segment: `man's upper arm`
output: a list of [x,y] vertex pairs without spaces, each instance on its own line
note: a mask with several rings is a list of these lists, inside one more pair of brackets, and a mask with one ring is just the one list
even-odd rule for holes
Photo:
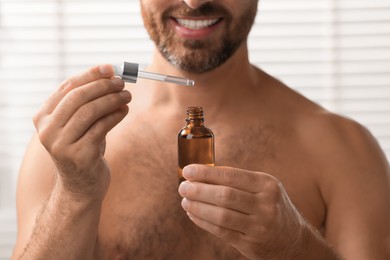
[[17,258],[23,251],[35,226],[36,219],[42,209],[45,202],[49,197],[53,186],[54,178],[54,166],[48,154],[37,138],[36,135],[32,140],[28,148],[24,159],[20,169],[17,191],[17,207],[18,231],[17,240],[13,254],[13,258]]
[[389,165],[375,140],[368,131],[356,123],[343,119],[337,119],[338,126],[334,138],[338,142],[331,147],[324,147],[328,149],[326,161],[330,163],[326,172],[322,172],[320,187],[327,205],[326,237],[346,259],[390,259],[390,174]]

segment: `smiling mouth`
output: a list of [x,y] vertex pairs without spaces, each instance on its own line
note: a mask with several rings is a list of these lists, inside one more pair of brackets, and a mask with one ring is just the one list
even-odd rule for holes
[[198,19],[196,20],[192,19],[188,19],[174,18],[179,25],[185,28],[192,30],[198,30],[208,28],[213,26],[220,22],[222,20],[221,18],[215,19]]

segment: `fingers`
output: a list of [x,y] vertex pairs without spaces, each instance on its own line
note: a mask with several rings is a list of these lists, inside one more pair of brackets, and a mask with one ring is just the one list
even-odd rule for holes
[[188,217],[192,220],[191,221],[201,228],[207,231],[213,235],[225,241],[229,241],[233,246],[239,242],[245,235],[238,231],[233,230],[229,229],[213,224],[198,217],[191,213],[187,213]]
[[124,82],[119,79],[108,80],[110,79],[101,79],[94,82],[89,83],[70,92],[62,99],[52,113],[53,121],[55,121],[60,127],[64,126],[77,110],[79,110],[83,105],[88,103],[105,95],[121,91],[124,87]]
[[[253,193],[257,193],[261,191],[264,184],[263,180],[270,177],[268,175],[257,172],[250,171],[228,167],[209,166],[197,164],[187,166],[183,168],[183,176],[188,180],[192,182],[200,182],[220,185],[229,187],[244,191]],[[263,175],[264,178],[259,178],[259,175]]]
[[109,131],[119,123],[127,114],[129,110],[128,106],[125,106],[107,115],[96,122],[92,125],[88,131],[83,137],[83,139],[85,139],[91,143],[92,142],[99,142],[103,140]]
[[184,181],[180,184],[179,189],[179,194],[184,197],[190,200],[198,201],[222,207],[240,212],[244,214],[250,214],[254,211],[255,207],[253,198],[254,194],[236,189],[224,186],[206,184],[197,182]]
[[281,191],[280,182],[268,174],[227,167],[211,167],[203,165],[190,165],[183,168],[183,176],[189,180],[182,182],[179,187],[179,194],[183,197],[184,209],[201,219],[218,226],[242,232],[244,234],[251,234],[258,227],[262,227],[262,225],[254,225],[252,229],[248,229],[244,224],[252,223],[254,219],[256,219],[267,226],[278,215],[278,211],[281,198]]
[[113,127],[127,114],[127,107],[123,108],[131,99],[131,94],[127,90],[117,93],[113,93],[102,97],[88,103],[79,108],[70,119],[64,128],[64,131],[67,135],[66,143],[72,143],[83,137],[85,134],[87,139],[98,141]]
[[66,90],[73,89],[77,87],[82,86],[88,83],[104,78],[108,79],[112,77],[114,74],[114,69],[112,65],[108,64],[102,64],[104,65],[95,66],[90,68],[84,72],[81,73],[71,77],[67,79],[62,83],[60,84],[59,89],[60,90]]
[[245,233],[247,230],[248,223],[250,223],[249,216],[236,211],[231,210],[200,202],[183,199],[182,202],[182,206],[187,212],[189,216],[194,216],[198,218],[216,226],[240,232],[241,233]]
[[76,88],[87,84],[103,78],[108,79],[112,78],[114,74],[113,66],[109,64],[104,65],[96,66],[89,69],[84,72],[69,78],[62,82],[59,87],[49,98],[43,105],[41,109],[42,113],[50,114],[67,93]]
[[111,129],[124,118],[128,111],[126,104],[131,101],[131,95],[127,90],[123,90],[125,84],[122,80],[114,78],[110,79],[113,74],[113,69],[111,65],[104,65],[92,68],[85,72],[66,81],[60,87],[48,100],[40,111],[34,116],[34,123],[39,134],[40,139],[43,145],[49,150],[61,150],[56,147],[62,147],[76,142],[85,135],[91,142],[95,143],[102,139],[107,133]]

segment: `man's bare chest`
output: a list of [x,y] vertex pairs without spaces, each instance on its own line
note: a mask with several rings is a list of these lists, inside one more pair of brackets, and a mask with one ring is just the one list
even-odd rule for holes
[[103,259],[240,259],[239,253],[234,249],[218,240],[196,226],[190,221],[185,212],[181,207],[181,198],[177,191],[179,185],[176,165],[167,163],[163,167],[161,164],[139,165],[135,167],[127,166],[128,171],[121,170],[114,166],[111,185],[103,205],[99,230],[99,250],[98,255]]
[[[139,259],[180,259],[184,258],[205,259],[239,259],[240,255],[236,250],[228,246],[197,227],[190,221],[180,206],[181,199],[178,194],[177,155],[176,136],[169,138],[138,138],[127,143],[122,142],[108,149],[107,157],[112,170],[112,179],[110,188],[103,205],[99,233],[99,255],[106,259],[114,257],[120,259],[134,258]],[[283,161],[278,154],[278,148],[272,136],[259,140],[251,136],[242,137],[231,135],[220,135],[216,136],[216,166],[228,166],[269,173],[282,180],[290,194],[292,200],[311,222],[315,226],[321,226],[322,222],[321,216],[311,213],[318,210],[316,195],[311,188],[309,179],[297,181],[294,175],[295,169],[289,169],[283,165]]]

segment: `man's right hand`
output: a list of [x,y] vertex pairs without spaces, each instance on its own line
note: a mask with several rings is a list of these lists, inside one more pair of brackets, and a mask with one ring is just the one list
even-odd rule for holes
[[105,138],[108,132],[124,118],[128,112],[128,104],[131,100],[131,94],[124,87],[124,81],[114,77],[114,71],[112,66],[108,64],[92,68],[81,74],[70,78],[63,82],[56,91],[49,98],[34,117],[34,124],[41,142],[51,156],[57,171],[57,184],[61,189],[78,196],[86,196],[93,199],[103,198],[108,188],[110,180],[110,169],[104,158],[105,148]]

